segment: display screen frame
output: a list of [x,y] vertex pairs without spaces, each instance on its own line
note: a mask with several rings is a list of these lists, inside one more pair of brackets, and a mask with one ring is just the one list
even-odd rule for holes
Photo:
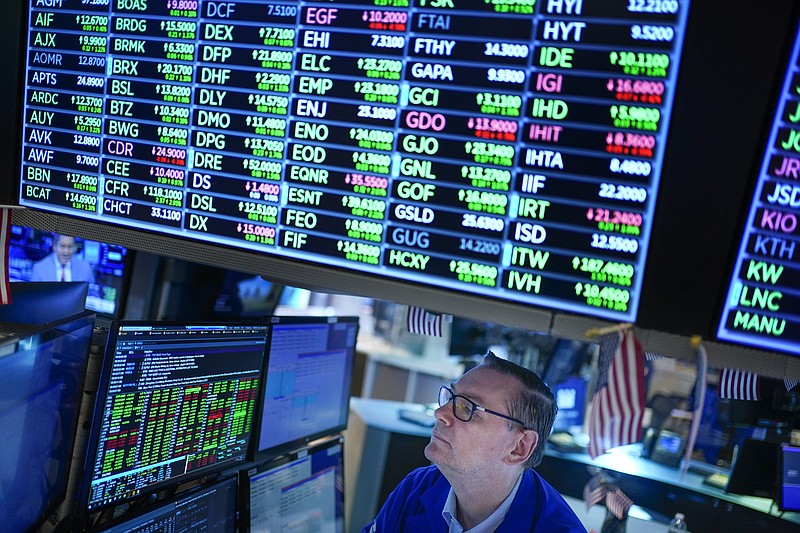
[[[135,252],[123,246],[101,241],[79,237],[74,237],[75,246],[78,250],[74,256],[90,264],[94,274],[94,281],[89,282],[89,294],[87,295],[86,308],[102,317],[114,319],[123,317],[133,268]],[[37,238],[42,246],[51,243],[56,232],[42,231],[32,227],[13,224],[11,228],[11,238],[9,244],[9,277],[12,282],[21,282],[30,281],[33,264],[50,255],[52,247],[35,246],[29,242],[31,237]],[[112,253],[121,255],[117,273],[114,267],[110,273],[98,272],[104,265],[105,257],[100,257],[105,250],[105,255]],[[110,289],[114,291],[113,309],[108,309],[103,293]],[[99,257],[92,256],[92,261],[86,261],[86,248],[96,249]]]
[[[227,321],[197,321],[193,322],[124,320],[112,322],[108,334],[98,386],[87,447],[84,469],[81,481],[81,496],[79,502],[82,512],[91,513],[137,499],[141,496],[150,495],[169,487],[175,487],[182,483],[235,466],[247,460],[247,453],[253,433],[253,425],[260,411],[258,400],[265,361],[268,356],[266,346],[269,335],[269,328],[264,321],[249,321],[245,320]],[[200,466],[192,471],[166,477],[162,480],[149,483],[140,490],[115,497],[103,499],[92,499],[92,486],[96,480],[94,470],[103,435],[104,414],[111,384],[117,344],[122,328],[133,330],[140,328],[145,331],[149,328],[217,329],[231,326],[235,328],[246,328],[263,329],[264,348],[261,352],[261,360],[257,368],[252,369],[251,373],[259,379],[253,400],[252,421],[247,439],[239,452],[213,464]]]
[[[772,85],[781,82],[787,41],[791,40],[798,6],[792,0],[777,0],[753,10],[716,0],[692,3],[684,48],[699,52],[683,55],[676,96],[647,263],[637,326],[651,331],[716,339],[726,279],[719,274],[730,271],[746,207],[742,208],[750,194],[753,170],[760,160],[755,150],[766,135],[763,131],[775,92]],[[544,332],[553,330],[570,338],[581,338],[586,328],[611,324],[601,317],[569,317],[567,313],[535,305],[527,305],[367,274],[220,246],[29,208],[12,210],[13,222],[44,230],[70,233],[98,240],[111,240],[132,249],[264,276],[269,280],[313,290],[378,298],[460,316]],[[756,354],[783,368],[782,355],[750,348],[734,340],[708,347],[745,365]],[[0,151],[19,168],[21,134],[13,134]],[[7,48],[8,56],[23,63],[24,55],[19,46],[24,34],[15,35]],[[19,192],[19,172],[13,171],[7,184],[12,200]],[[742,68],[731,69],[718,59],[726,56],[735,57]],[[586,320],[586,325],[575,331],[562,318]],[[18,77],[18,86],[7,94],[22,94],[25,79]],[[713,139],[725,150],[709,150],[709,139]],[[7,99],[22,107],[20,99],[11,96]],[[725,186],[720,188],[718,176],[725,176]]]
[[[360,324],[357,316],[272,316],[267,318],[270,325],[269,340],[263,373],[263,379],[258,399],[259,411],[253,425],[253,436],[249,456],[250,460],[261,460],[306,446],[313,441],[346,429],[349,419],[349,402],[353,380],[358,332]],[[339,324],[353,333],[353,346],[351,352],[345,354],[344,382],[340,385],[341,402],[338,407],[340,418],[338,422],[318,428],[309,433],[284,439],[265,445],[261,442],[267,415],[264,410],[270,385],[269,364],[277,362],[278,356],[271,351],[271,344],[274,340],[274,330],[283,326],[290,328],[317,327],[325,325],[329,330]]]
[[[777,481],[778,483],[776,502],[779,510],[783,511],[800,512],[800,469],[800,447],[785,443],[779,444]],[[788,483],[787,478],[793,479],[795,483]],[[789,468],[793,468],[793,473],[789,473]],[[787,460],[790,455],[793,460],[791,461]],[[790,490],[792,494],[787,494]]]
[[[71,401],[59,404],[57,416],[51,412],[45,416],[49,408],[45,405],[40,414],[51,421],[54,426],[58,425],[61,439],[57,450],[50,449],[49,465],[38,463],[42,468],[41,473],[34,468],[26,469],[19,479],[38,479],[37,484],[42,491],[42,505],[35,515],[27,516],[28,523],[22,531],[35,531],[45,523],[63,502],[74,500],[80,487],[71,486],[70,472],[74,471],[76,458],[74,449],[78,440],[79,426],[85,400],[84,390],[96,313],[88,311],[77,314],[43,325],[26,328],[14,335],[7,337],[0,345],[8,364],[12,362],[17,354],[32,353],[35,360],[43,359],[49,353],[54,371],[62,372],[61,381],[54,381],[38,391],[36,396],[41,397],[47,388],[55,394],[64,395]],[[35,505],[36,497],[31,491],[23,490],[13,495],[21,508],[25,508],[20,496],[30,505]],[[79,341],[67,342],[61,337],[74,334],[82,335],[85,340],[85,351],[77,352],[73,348]],[[30,421],[17,427],[24,437],[45,425]],[[4,516],[6,526],[12,527],[16,525],[10,516]],[[13,468],[20,468],[21,462],[7,462]],[[51,482],[50,477],[56,477],[51,486],[41,487],[44,483]],[[5,504],[15,505],[14,499],[7,497]],[[5,431],[7,437],[12,436],[14,432]],[[52,443],[55,448],[55,430]],[[30,377],[36,377],[31,369]],[[8,411],[9,419],[14,414]],[[4,369],[7,375],[12,373]],[[64,380],[68,376],[70,381]]]
[[[743,203],[743,213],[730,252],[724,282],[716,309],[715,335],[720,340],[800,356],[800,312],[780,312],[781,305],[790,309],[797,307],[791,302],[799,297],[798,287],[778,283],[780,276],[791,277],[800,267],[792,269],[793,250],[800,241],[779,227],[781,222],[774,222],[775,228],[766,227],[771,219],[784,220],[790,195],[784,188],[791,181],[792,165],[798,159],[791,156],[791,150],[778,145],[788,140],[782,138],[784,134],[797,131],[788,127],[789,105],[798,105],[798,100],[792,100],[790,88],[800,74],[800,7],[795,5],[792,11],[790,27],[780,58],[780,67],[774,82],[768,113],[764,120],[762,137],[751,171],[752,176]],[[776,161],[780,157],[787,170],[782,178],[776,173],[781,171]],[[795,331],[794,337],[781,338],[787,329]],[[768,210],[778,216],[767,218]],[[782,301],[785,295],[789,301]]]
[[[639,299],[638,295],[640,291],[647,251],[647,239],[644,239],[641,248],[641,260],[637,264],[642,267],[641,272],[637,272],[630,308],[626,311],[610,311],[597,307],[588,308],[584,303],[572,304],[559,298],[553,299],[545,296],[537,297],[532,300],[514,300],[505,295],[481,292],[477,286],[470,287],[468,284],[458,285],[459,282],[445,289],[441,288],[435,279],[420,278],[414,281],[404,280],[405,275],[401,273],[392,276],[388,276],[383,272],[368,274],[363,273],[364,266],[356,264],[352,266],[352,273],[366,280],[369,286],[381,284],[387,281],[398,288],[389,291],[394,294],[404,293],[406,289],[418,285],[422,291],[441,291],[445,295],[462,297],[474,302],[497,302],[498,309],[526,309],[535,306],[550,310],[555,310],[585,314],[603,316],[607,319],[629,319],[635,316]],[[335,270],[341,272],[344,268],[326,266],[324,258],[316,258],[310,257],[277,257],[278,261],[301,262],[312,261],[314,269],[318,272],[325,272],[328,280]],[[527,313],[527,317],[520,326],[527,327],[538,330],[544,329],[553,311],[547,311],[537,310],[538,312]],[[685,27],[685,21],[691,6],[689,2],[682,2],[677,18],[683,21]],[[427,305],[426,307],[439,311],[455,313],[460,306],[455,306],[445,309],[440,305]],[[663,146],[668,143],[666,129],[659,143],[662,159],[663,157]],[[651,190],[653,197],[658,191],[659,177],[655,176]],[[674,51],[676,61],[680,57],[681,49],[679,40]],[[629,19],[631,23],[642,19],[640,14],[635,14]],[[655,201],[649,203],[647,208],[650,217],[654,208]],[[351,292],[334,282],[335,290]],[[296,280],[288,279],[278,279],[278,281],[297,284]],[[649,234],[652,224],[650,220],[646,226],[645,233]],[[669,95],[670,104],[675,91],[672,86]],[[29,207],[40,209],[43,206],[28,203]],[[496,318],[497,322],[510,322],[507,318]],[[669,114],[668,104],[664,113],[666,122]],[[393,298],[398,301],[408,302],[408,298]],[[352,292],[356,294],[363,294],[363,289]],[[313,275],[311,279],[320,280],[319,276]],[[507,316],[513,316],[516,312],[507,312]],[[315,288],[312,284],[302,286]],[[355,281],[355,285],[362,286],[364,285]],[[145,228],[139,231],[153,231]],[[535,278],[528,278],[528,281],[535,281]],[[593,284],[591,289],[600,287]],[[660,159],[656,166],[661,167]],[[66,217],[75,215],[67,213]],[[499,279],[498,288],[502,285]],[[239,268],[239,270],[252,270]],[[683,34],[683,28],[679,33]],[[675,65],[675,71],[679,70]],[[327,285],[329,291],[331,285]],[[407,275],[411,276],[410,270]],[[26,40],[27,35],[22,38]]]
[[[259,463],[246,470],[240,470],[240,531],[246,533],[251,531],[251,478],[283,467],[287,467],[299,460],[306,459],[311,460],[313,455],[323,453],[327,450],[338,448],[336,452],[340,460],[336,466],[337,471],[334,475],[341,478],[337,480],[336,492],[337,496],[337,504],[341,504],[341,508],[336,510],[338,519],[342,520],[342,527],[344,527],[346,505],[344,500],[346,492],[345,481],[345,440],[343,435],[336,435],[329,438],[311,442],[306,446],[286,454],[275,457]],[[335,533],[343,533],[343,530]]]
[[[91,528],[98,533],[142,533],[148,531],[153,531],[153,526],[159,524],[154,521],[170,513],[174,513],[184,505],[191,505],[199,498],[226,496],[232,497],[234,505],[229,510],[231,511],[229,524],[232,531],[237,521],[237,515],[239,492],[237,475],[224,473],[217,479],[191,488],[159,501],[141,510],[132,510],[130,515],[125,514]],[[193,506],[182,513],[189,516],[196,514],[196,507]],[[226,494],[221,491],[230,491],[230,494]],[[185,529],[177,529],[181,532]]]

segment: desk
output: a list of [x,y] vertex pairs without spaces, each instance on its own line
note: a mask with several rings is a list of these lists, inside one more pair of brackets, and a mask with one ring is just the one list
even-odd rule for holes
[[365,349],[360,345],[358,349],[366,355],[366,364],[361,395],[366,398],[375,398],[408,402],[418,402],[423,403],[436,401],[440,385],[451,383],[463,374],[463,366],[454,357],[443,361],[434,361],[399,351],[388,353],[375,348]]
[[[781,517],[771,506],[771,500],[730,494],[702,483],[704,476],[690,471],[682,477],[680,471],[639,457],[637,445],[619,448],[594,460],[584,453],[561,453],[549,447],[541,464],[536,470],[569,501],[582,498],[582,490],[589,478],[588,466],[603,467],[617,477],[622,489],[636,504],[650,515],[650,525],[645,513],[629,518],[628,533],[651,531],[653,526],[662,527],[677,512],[684,512],[692,532],[715,531],[767,531],[775,533],[800,531],[800,513],[784,513]],[[400,420],[397,413],[403,408],[422,410],[424,406],[394,401],[352,397],[350,422],[345,438],[345,474],[348,532],[357,533],[363,525],[372,520],[388,494],[407,473],[417,467],[429,464],[422,453],[430,438],[430,429]],[[593,522],[585,525],[599,530],[600,525]]]
[[[593,460],[585,453],[562,453],[550,448],[546,451],[544,460],[536,470],[563,495],[581,498],[583,487],[589,478],[588,467],[593,466],[604,468],[617,478],[622,489],[638,505],[654,515],[658,521],[669,519],[677,512],[685,513],[688,525],[696,532],[709,531],[768,531],[772,533],[800,531],[800,513],[784,513],[781,517],[770,499],[729,494],[720,489],[703,484],[704,475],[689,471],[682,475],[679,470],[640,457],[640,446],[636,444],[617,448]],[[765,465],[765,468],[775,468],[775,465]]]

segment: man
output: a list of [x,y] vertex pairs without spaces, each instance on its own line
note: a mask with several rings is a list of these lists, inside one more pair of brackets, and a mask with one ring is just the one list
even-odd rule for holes
[[557,410],[553,393],[535,373],[488,353],[482,364],[467,372],[452,387],[441,387],[439,395],[439,407],[435,413],[436,423],[424,455],[434,464],[411,472],[390,495],[373,523],[365,527],[363,532],[471,532],[561,532],[586,531],[566,501],[531,468],[539,464],[543,456],[545,442],[551,430]]
[[76,250],[75,237],[55,234],[53,244],[53,252],[34,264],[30,281],[78,281],[95,282],[95,277],[92,267],[86,262],[73,256]]

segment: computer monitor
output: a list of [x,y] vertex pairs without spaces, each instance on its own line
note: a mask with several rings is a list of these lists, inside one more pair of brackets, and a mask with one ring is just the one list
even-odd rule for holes
[[528,350],[537,345],[537,332],[493,323],[477,321],[460,317],[454,315],[451,325],[451,334],[449,346],[449,354],[467,357],[486,354],[490,349],[498,355],[514,360],[520,360]]
[[55,266],[55,256],[60,249],[63,257],[69,257],[73,265],[68,281],[86,281],[89,285],[85,300],[86,308],[108,317],[116,317],[121,315],[129,274],[130,252],[125,246],[42,231],[25,226],[12,225],[9,234],[9,277],[12,282],[29,281],[62,281],[57,274]]
[[778,468],[779,483],[777,503],[780,510],[785,511],[800,512],[800,447],[790,445],[785,443],[780,445]]
[[76,495],[69,485],[76,431],[80,412],[89,350],[94,324],[95,313],[85,312],[49,325],[26,329],[26,333],[4,332],[5,339],[0,344],[0,530],[23,532],[38,528],[68,498],[71,502]]
[[344,495],[343,438],[339,436],[334,438],[271,460],[240,473],[242,510],[240,530],[244,532],[285,531],[313,531],[323,533],[342,533],[344,529]]
[[245,459],[253,421],[258,405],[258,396],[269,326],[264,323],[171,323],[122,321],[113,323],[109,335],[97,396],[86,460],[83,499],[86,510],[91,511],[174,485],[219,469],[232,466]]
[[269,361],[262,401],[262,411],[258,428],[257,455],[262,458],[271,453],[276,453],[306,444],[312,440],[344,429],[347,425],[353,362],[358,330],[358,317],[281,317],[270,317],[271,329],[269,348]]
[[211,316],[217,319],[226,320],[237,318],[260,318],[274,313],[284,286],[265,280],[261,276],[228,270],[225,274],[223,280],[212,307]]
[[778,443],[748,438],[739,447],[732,467],[730,477],[725,492],[748,496],[755,496],[773,499],[776,497],[778,485],[776,467],[778,460]]
[[234,475],[205,486],[194,488],[167,500],[156,507],[134,517],[115,521],[99,530],[103,533],[149,533],[156,532],[235,531],[237,512],[237,499],[238,485],[236,476]]
[[0,323],[11,324],[47,324],[84,312],[88,288],[88,282],[23,282],[11,284],[11,303],[4,305],[0,305]]

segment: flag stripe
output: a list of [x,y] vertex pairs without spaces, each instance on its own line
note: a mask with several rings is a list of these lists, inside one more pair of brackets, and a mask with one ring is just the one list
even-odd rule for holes
[[617,489],[608,492],[606,496],[606,507],[617,519],[622,520],[624,519],[633,503],[621,490]]
[[599,475],[595,473],[589,480],[584,487],[583,492],[583,498],[585,502],[587,511],[592,507],[604,499],[607,491],[607,486],[601,480]]
[[407,328],[410,333],[433,336],[442,336],[442,315],[438,314],[428,313],[425,309],[413,306],[409,306],[407,316]]
[[757,401],[760,399],[759,392],[759,376],[753,373],[745,372],[735,369],[723,368],[721,372],[718,388],[718,394],[721,399],[728,399]]

